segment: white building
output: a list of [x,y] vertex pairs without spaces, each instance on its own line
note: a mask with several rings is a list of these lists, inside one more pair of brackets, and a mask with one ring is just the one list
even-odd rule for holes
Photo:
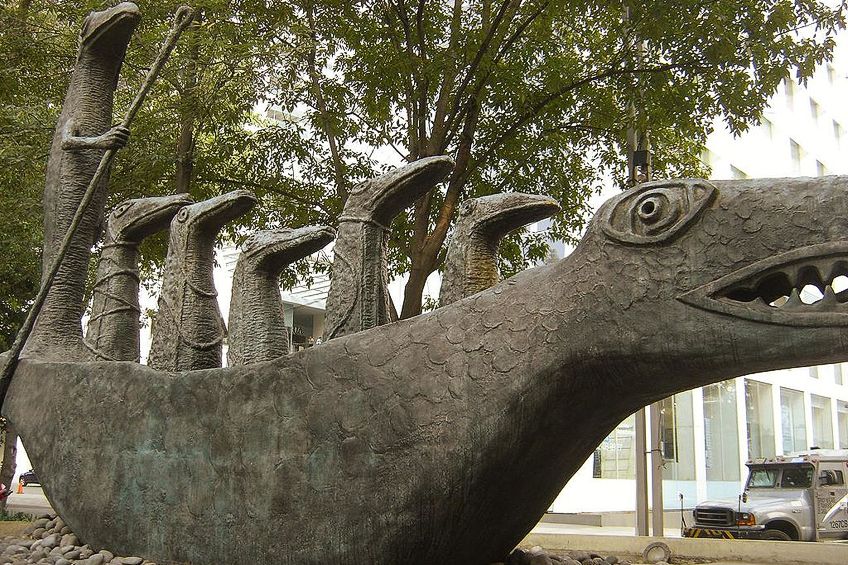
[[[746,477],[745,460],[818,447],[848,449],[848,363],[751,375],[678,394],[662,402],[663,499],[665,509],[680,509],[680,493],[688,509],[706,498],[736,498]],[[704,157],[715,179],[848,174],[848,105],[848,51],[843,44],[832,64],[824,65],[805,86],[787,79],[772,99],[761,124],[735,139],[719,122],[708,141]],[[550,509],[558,513],[594,512],[633,512],[635,508],[635,448],[633,415],[617,427],[565,487]],[[805,303],[822,298],[818,289],[808,287]],[[848,277],[839,277],[834,285],[837,292],[848,288]]]

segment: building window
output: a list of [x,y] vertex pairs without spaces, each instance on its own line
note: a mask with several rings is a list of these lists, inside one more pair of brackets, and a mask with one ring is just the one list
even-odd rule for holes
[[840,401],[837,404],[837,416],[839,436],[839,449],[848,449],[848,402]]
[[832,64],[828,63],[826,67],[827,77],[828,82],[832,85],[835,83],[836,73],[834,66]]
[[775,456],[774,427],[772,396],[772,386],[766,383],[745,379],[745,385],[748,455],[751,459]]
[[828,173],[827,167],[821,162],[817,160],[816,163],[817,176],[826,176]]
[[760,121],[760,124],[764,130],[769,139],[773,139],[774,135],[774,124],[767,118],[763,116]]
[[803,156],[803,151],[798,143],[792,139],[790,139],[790,154],[792,169],[793,174],[800,174],[801,170],[801,164]]
[[603,441],[594,453],[593,478],[630,479],[635,478],[635,417],[632,415],[617,426]]
[[660,402],[660,445],[663,456],[664,478],[674,480],[695,480],[695,472],[693,400],[691,390],[667,398]]
[[705,448],[706,464],[706,477],[708,481],[738,481],[740,477],[740,469],[736,393],[736,388],[733,380],[723,382],[703,387]]
[[835,384],[839,385],[843,385],[843,365],[840,363],[833,365],[834,373],[834,380]]
[[802,392],[784,388],[781,388],[781,420],[783,436],[783,449],[784,455],[798,451],[802,451],[807,448],[805,419],[804,410],[804,396]]
[[842,126],[834,119],[832,123],[834,140],[835,140],[838,146],[841,146],[842,140],[844,133]]
[[709,149],[704,149],[701,154],[701,162],[707,167],[711,169],[714,161],[713,154]]
[[743,171],[735,166],[731,165],[731,177],[734,179],[745,179],[749,178],[747,174]]
[[825,449],[830,449],[834,448],[831,403],[831,399],[815,395],[811,395],[812,418],[813,434],[813,446],[819,447]]
[[818,122],[820,115],[820,105],[816,101],[811,98],[809,102],[810,104],[810,109],[811,117],[814,122]]
[[792,110],[794,106],[795,92],[795,86],[794,81],[790,78],[784,79],[785,93],[787,105]]

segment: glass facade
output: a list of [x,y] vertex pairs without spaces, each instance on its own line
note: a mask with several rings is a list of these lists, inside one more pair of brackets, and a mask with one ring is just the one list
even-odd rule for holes
[[735,382],[731,380],[703,387],[704,431],[705,443],[706,477],[707,481],[727,482],[731,481],[738,482],[740,478],[740,463],[736,392]]
[[834,447],[831,399],[811,394],[813,445],[825,449],[831,449]]
[[594,453],[593,478],[618,479],[635,479],[635,417],[631,415],[617,426],[604,440]]
[[802,392],[785,388],[781,388],[781,425],[783,437],[783,453],[787,454],[807,449],[806,426],[804,408],[804,396]]
[[839,449],[848,449],[848,402],[842,401],[837,401],[837,416],[839,436]]
[[745,386],[748,455],[750,459],[775,456],[774,419],[774,414],[772,396],[772,386],[767,383],[746,379]]
[[682,393],[676,394],[661,401],[660,424],[661,442],[660,446],[663,454],[663,479],[682,481],[695,481],[694,425],[692,391],[687,391]]

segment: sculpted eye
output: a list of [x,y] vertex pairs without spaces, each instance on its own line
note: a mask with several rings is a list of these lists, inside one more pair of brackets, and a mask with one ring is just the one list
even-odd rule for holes
[[131,203],[124,203],[119,206],[113,211],[113,215],[116,217],[120,217],[121,216],[131,207]]
[[177,221],[182,223],[185,222],[189,215],[189,211],[185,208],[182,208],[177,215],[176,218]]
[[662,181],[644,184],[612,199],[605,204],[599,213],[602,228],[608,237],[623,243],[638,244],[657,243],[671,238],[680,233],[696,217],[712,198],[716,190],[708,181],[694,179],[688,180]]

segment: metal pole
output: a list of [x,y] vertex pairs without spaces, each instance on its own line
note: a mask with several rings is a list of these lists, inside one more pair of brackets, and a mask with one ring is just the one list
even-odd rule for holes
[[655,402],[650,406],[651,416],[651,428],[650,432],[651,442],[651,481],[652,531],[654,537],[663,537],[664,532],[663,515],[664,506],[662,489],[663,473],[663,454],[661,448],[661,402]]
[[648,536],[648,495],[647,472],[647,463],[646,454],[647,450],[646,433],[646,416],[645,407],[635,413],[635,456],[636,462],[635,479],[636,487],[636,528],[635,533],[639,536]]
[[[648,490],[647,467],[647,429],[645,407],[635,412],[635,454],[636,524],[635,533],[639,536],[649,536],[648,525]],[[631,119],[631,124],[627,131],[627,160],[628,172],[627,185],[629,189],[640,182],[634,154],[639,147],[639,133],[635,128],[637,113],[634,99],[635,93],[631,92],[629,111]],[[625,1],[623,17],[624,24],[628,27],[631,17],[631,7]],[[638,55],[641,59],[641,44],[637,43],[635,47]]]

